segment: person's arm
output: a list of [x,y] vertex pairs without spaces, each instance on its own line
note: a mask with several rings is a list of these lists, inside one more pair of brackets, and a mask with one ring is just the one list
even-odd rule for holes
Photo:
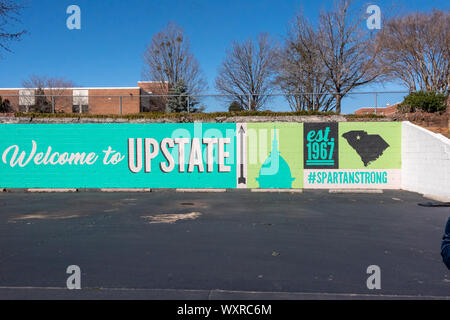
[[450,217],[446,224],[445,235],[444,233],[441,249],[441,253],[443,260],[449,270],[450,268]]

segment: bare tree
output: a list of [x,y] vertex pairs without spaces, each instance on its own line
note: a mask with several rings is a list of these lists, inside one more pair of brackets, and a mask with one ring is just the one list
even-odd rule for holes
[[356,88],[372,82],[384,74],[384,70],[377,64],[378,53],[379,49],[371,37],[369,30],[365,28],[363,23],[364,15],[362,12],[351,12],[350,6],[353,0],[339,0],[332,11],[326,12],[322,12],[319,17],[319,25],[317,33],[317,39],[319,40],[318,50],[321,62],[323,63],[328,80],[326,84],[328,91],[335,93],[336,105],[336,112],[341,113],[341,101],[344,96],[352,90]]
[[33,111],[49,113],[55,110],[55,106],[57,106],[61,109],[72,109],[72,97],[69,97],[68,89],[75,87],[75,84],[71,81],[64,78],[56,77],[51,77],[32,75],[27,79],[22,82],[22,86],[27,89],[34,90],[34,95],[29,97],[34,100]]
[[195,95],[199,94],[206,89],[207,85],[198,63],[196,59],[190,50],[189,40],[184,34],[184,30],[174,23],[169,23],[166,28],[154,35],[151,43],[144,53],[144,62],[145,68],[142,76],[148,80],[159,81],[161,85],[161,89],[169,89],[182,80],[187,86],[189,95]]
[[9,27],[15,22],[19,22],[18,17],[20,13],[23,8],[22,4],[12,0],[0,0],[0,49],[11,52],[9,48],[9,44],[11,41],[15,41],[19,40],[26,32],[25,30],[17,31],[8,31]]
[[382,51],[380,55],[382,64],[387,70],[392,78],[399,80],[412,91],[420,90],[437,92],[448,90],[450,86],[450,13],[436,10],[430,13],[414,13],[399,17],[392,18],[385,23],[382,31],[378,33],[377,38],[378,44]]
[[256,44],[250,39],[242,43],[232,42],[231,47],[219,70],[219,73],[216,79],[216,89],[223,94],[230,95],[224,98],[231,102],[237,100],[245,110],[258,110],[267,102],[273,90],[273,84],[275,72],[275,62],[276,54],[273,46],[267,34],[260,34],[257,39]]
[[334,99],[333,95],[328,94],[326,71],[319,55],[317,35],[309,21],[300,12],[290,25],[283,47],[278,53],[277,75],[276,83],[285,94],[290,106],[293,111],[312,110],[331,111],[334,107]]

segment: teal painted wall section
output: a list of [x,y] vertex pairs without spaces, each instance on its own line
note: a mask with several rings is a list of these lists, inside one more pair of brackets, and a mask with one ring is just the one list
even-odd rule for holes
[[[183,124],[172,123],[168,124],[0,124],[0,187],[7,188],[164,188],[236,188],[235,148],[236,144],[236,124]],[[136,139],[141,138],[145,150],[144,139],[151,138],[158,142],[158,153],[151,161],[151,172],[145,172],[145,159],[142,158],[143,166],[139,172],[133,173],[129,167],[128,142],[130,138]],[[168,162],[161,149],[161,141],[166,138],[174,139],[178,137],[189,138],[189,143],[185,145],[184,172],[180,172],[178,160],[179,144],[174,144],[173,149],[166,145],[175,162],[174,169],[166,173],[161,169],[160,164]],[[91,160],[92,165],[58,164],[43,164],[49,146],[53,149],[50,154],[57,153],[52,160],[57,161],[59,156],[63,155],[62,161],[72,153],[94,153]],[[223,139],[223,151],[228,154],[224,162],[225,172],[220,172],[218,163],[219,155],[219,143],[210,144],[214,161],[209,173],[207,163],[208,151],[207,144],[202,143],[204,138],[230,139],[228,144]],[[204,172],[199,172],[199,165],[192,166],[193,172],[188,172],[189,159],[193,138],[199,138]],[[110,153],[109,160],[114,156],[119,160],[119,153],[122,160],[115,164],[105,161],[106,151],[110,148],[117,153]],[[16,162],[22,155],[22,168],[19,162],[11,167],[11,161],[17,148]],[[34,141],[36,146],[35,156],[29,159]],[[152,145],[151,152],[155,151]]]

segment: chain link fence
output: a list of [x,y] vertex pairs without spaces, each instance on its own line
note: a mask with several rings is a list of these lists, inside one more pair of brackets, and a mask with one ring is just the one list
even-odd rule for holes
[[[314,111],[336,111],[336,95],[330,94],[303,93],[287,94],[278,93],[267,95],[226,95],[218,94],[196,95],[112,95],[78,95],[34,94],[30,91],[19,94],[3,94],[0,90],[0,112],[9,114],[18,112],[25,113],[89,114],[96,115],[120,115],[135,114],[145,112],[222,112],[251,110],[281,112]],[[381,113],[383,109],[378,109],[394,105],[402,101],[409,92],[405,91],[384,91],[380,92],[355,92],[345,95],[341,102],[341,113],[350,114],[361,108],[371,108],[365,113]]]

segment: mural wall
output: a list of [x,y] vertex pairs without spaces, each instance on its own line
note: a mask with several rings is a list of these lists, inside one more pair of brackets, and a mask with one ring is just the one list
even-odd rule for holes
[[401,188],[401,123],[388,122],[296,123],[275,123],[262,123],[116,124],[0,124],[0,156],[0,187],[7,188],[259,188],[280,189],[303,188]]

